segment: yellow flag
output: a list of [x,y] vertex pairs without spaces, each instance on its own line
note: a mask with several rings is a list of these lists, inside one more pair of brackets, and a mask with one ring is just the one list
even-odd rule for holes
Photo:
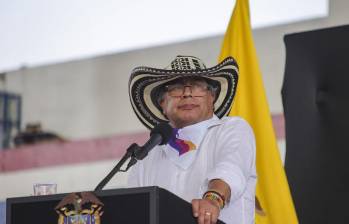
[[239,78],[237,91],[232,109],[230,115],[240,116],[247,120],[252,127],[255,133],[257,149],[257,157],[256,162],[258,179],[256,189],[256,195],[265,214],[256,213],[256,224],[296,224],[298,221],[280,156],[278,148],[266,97],[261,74],[258,63],[256,52],[254,46],[252,32],[250,23],[249,6],[248,0],[236,0],[235,7],[225,35],[219,61],[221,61],[228,56],[232,56],[236,59],[239,66]]

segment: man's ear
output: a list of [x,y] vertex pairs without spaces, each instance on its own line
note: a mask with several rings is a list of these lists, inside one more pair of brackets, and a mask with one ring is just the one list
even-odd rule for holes
[[211,94],[213,98],[213,101],[215,101],[215,100],[217,96],[217,95],[216,91],[211,91]]
[[215,101],[216,95],[217,94],[213,91],[210,91],[211,96],[213,100],[214,101]]
[[215,92],[211,92],[212,99],[211,97],[212,101],[212,105],[213,113],[215,111],[214,104],[215,100],[215,96],[216,96]]
[[163,99],[162,99],[159,104],[160,104],[160,106],[162,109],[162,114],[166,116],[165,110],[164,109],[165,105],[163,104],[165,104],[165,100]]

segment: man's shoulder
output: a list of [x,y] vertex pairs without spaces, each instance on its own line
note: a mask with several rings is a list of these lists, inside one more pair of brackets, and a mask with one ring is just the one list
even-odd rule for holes
[[238,127],[236,126],[240,127],[251,128],[251,127],[247,121],[243,118],[238,116],[226,116],[220,119],[220,120],[223,126],[227,126],[229,127],[231,126]]
[[242,134],[246,134],[254,136],[253,130],[252,128],[249,124],[244,118],[237,116],[226,116],[220,119],[219,119],[215,126],[212,127],[211,131],[216,132],[216,133],[225,135],[229,133],[232,134],[240,133]]

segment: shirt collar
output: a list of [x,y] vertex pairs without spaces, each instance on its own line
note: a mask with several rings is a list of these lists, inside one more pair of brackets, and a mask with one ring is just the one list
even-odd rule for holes
[[209,128],[217,125],[221,124],[220,119],[214,114],[210,119],[196,123],[197,124],[190,125],[180,129],[174,129],[174,134],[167,145],[164,146],[163,149],[168,158],[175,164],[183,169],[187,169],[191,165],[195,158],[198,152],[197,152],[200,145]]

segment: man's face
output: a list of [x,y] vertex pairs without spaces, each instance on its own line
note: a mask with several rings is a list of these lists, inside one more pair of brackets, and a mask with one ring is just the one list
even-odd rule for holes
[[208,88],[207,82],[201,79],[181,79],[171,85],[167,86],[167,90],[160,104],[162,108],[164,115],[166,115],[172,125],[176,128],[180,128],[200,122],[211,118],[213,114],[214,93],[210,90]]

